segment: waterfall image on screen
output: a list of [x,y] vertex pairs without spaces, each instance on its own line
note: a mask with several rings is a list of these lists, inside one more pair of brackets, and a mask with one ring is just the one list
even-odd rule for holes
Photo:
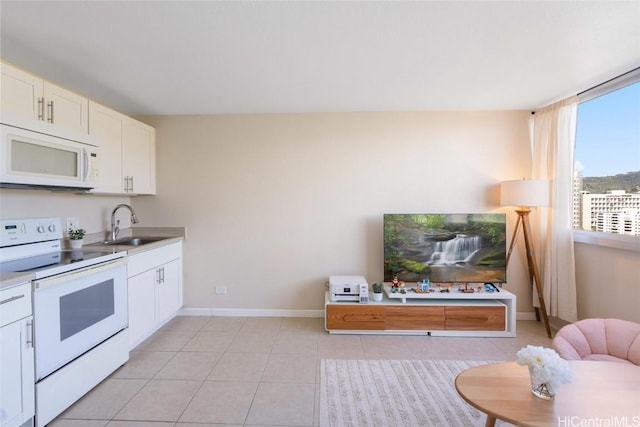
[[399,280],[407,282],[417,282],[427,278],[433,282],[476,283],[504,283],[506,279],[506,218],[504,214],[384,214],[384,281],[391,281],[396,274]]

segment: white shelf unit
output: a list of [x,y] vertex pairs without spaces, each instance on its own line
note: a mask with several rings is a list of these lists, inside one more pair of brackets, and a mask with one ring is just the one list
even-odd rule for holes
[[[331,302],[327,291],[325,298],[325,329],[332,334],[388,334],[473,337],[516,337],[516,296],[502,287],[499,292],[482,292],[466,293],[454,291],[450,292],[391,294],[389,285],[385,285],[385,296],[382,302],[370,302],[366,305],[355,302]],[[497,320],[488,319],[496,313],[505,313]],[[474,330],[474,324],[477,320],[479,326]],[[487,329],[482,329],[483,325],[487,325]]]

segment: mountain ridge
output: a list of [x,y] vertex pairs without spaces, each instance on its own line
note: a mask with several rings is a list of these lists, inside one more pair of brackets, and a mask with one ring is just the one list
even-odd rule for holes
[[604,194],[608,191],[615,190],[624,190],[628,193],[636,193],[640,192],[640,171],[636,171],[626,173],[600,177],[583,177],[583,191],[586,191],[592,194]]

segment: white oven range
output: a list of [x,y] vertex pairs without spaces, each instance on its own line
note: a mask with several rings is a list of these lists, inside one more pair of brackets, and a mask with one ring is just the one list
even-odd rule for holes
[[32,283],[33,297],[35,363],[36,427],[43,427],[116,369],[128,360],[127,325],[127,278],[125,253],[114,251],[61,251],[61,227],[59,218],[39,218],[37,219],[1,220],[0,225],[0,253],[2,261],[0,269],[5,271],[34,273]]

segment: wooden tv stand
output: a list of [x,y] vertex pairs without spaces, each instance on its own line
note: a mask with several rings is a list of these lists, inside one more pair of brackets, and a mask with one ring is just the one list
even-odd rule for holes
[[444,336],[489,337],[516,337],[516,295],[500,287],[500,292],[483,292],[465,293],[454,291],[449,293],[401,294],[391,294],[389,285],[385,285],[385,294],[382,302],[372,302],[370,293],[370,301],[367,305],[356,302],[332,302],[328,291],[325,295],[325,329],[331,334],[402,334]]

